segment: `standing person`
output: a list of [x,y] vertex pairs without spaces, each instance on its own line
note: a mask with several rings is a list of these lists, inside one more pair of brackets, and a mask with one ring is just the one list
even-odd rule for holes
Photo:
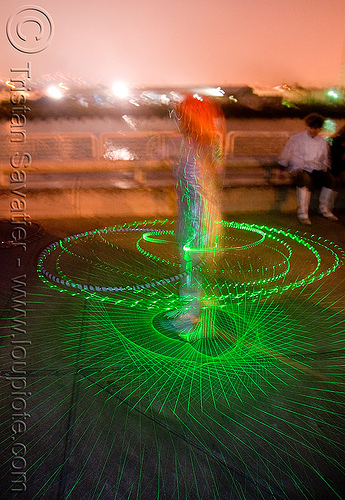
[[319,135],[323,126],[325,119],[320,115],[316,113],[311,113],[305,119],[306,127],[306,131],[293,135],[287,142],[279,160],[280,165],[287,168],[291,174],[297,189],[297,218],[301,224],[310,225],[311,223],[308,215],[311,193],[316,187],[321,187],[319,199],[319,212],[326,218],[334,221],[338,220],[331,211],[333,192],[335,185],[334,178],[330,170],[330,153],[328,143],[323,137]]
[[214,267],[221,232],[220,189],[219,170],[223,152],[222,148],[225,130],[224,118],[220,110],[207,98],[195,94],[186,96],[183,101],[176,106],[175,111],[179,131],[183,134],[180,157],[175,171],[178,203],[177,240],[179,247],[182,267],[186,274],[186,279],[180,288],[180,295],[187,305],[183,313],[179,315],[180,320],[189,320],[191,327],[190,331],[180,332],[180,336],[183,340],[192,341],[201,338],[212,338],[214,334],[214,328],[211,323],[210,318],[212,306],[203,302],[202,298],[204,294],[203,279],[198,269],[201,264],[208,267]]

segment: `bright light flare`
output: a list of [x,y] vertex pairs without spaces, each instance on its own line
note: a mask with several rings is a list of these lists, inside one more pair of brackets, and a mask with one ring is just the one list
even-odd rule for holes
[[51,98],[56,99],[60,99],[63,97],[63,93],[60,87],[57,87],[53,85],[51,86],[49,86],[46,90],[46,95]]
[[327,93],[328,96],[334,99],[338,99],[340,97],[338,93],[333,90],[329,90]]
[[129,89],[128,85],[123,82],[115,82],[112,87],[112,91],[115,96],[122,99],[128,97],[129,93]]

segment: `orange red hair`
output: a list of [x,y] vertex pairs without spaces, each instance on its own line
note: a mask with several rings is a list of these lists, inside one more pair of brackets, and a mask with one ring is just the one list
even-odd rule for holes
[[214,104],[209,98],[202,96],[188,94],[182,102],[175,107],[179,121],[179,127],[182,133],[199,142],[212,142],[216,134],[220,132],[223,133],[224,121],[223,114],[219,107]]

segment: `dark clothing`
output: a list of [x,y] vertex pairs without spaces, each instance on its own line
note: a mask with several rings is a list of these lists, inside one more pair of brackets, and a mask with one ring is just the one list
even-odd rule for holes
[[307,187],[311,191],[319,187],[324,187],[330,189],[335,189],[335,180],[330,170],[325,171],[319,170],[315,170],[311,172],[308,172],[304,170],[298,170],[291,173],[295,184],[298,187]]
[[339,177],[345,170],[345,138],[341,137],[335,137],[332,142],[331,150],[332,172],[335,177]]

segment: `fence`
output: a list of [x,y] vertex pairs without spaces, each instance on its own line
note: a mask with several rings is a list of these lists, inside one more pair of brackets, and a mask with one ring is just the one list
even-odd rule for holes
[[[0,136],[0,162],[7,162],[10,156],[17,151],[19,146],[25,147],[35,161],[67,162],[72,161],[93,160],[148,162],[171,161],[176,160],[179,154],[181,139],[181,135],[176,132],[132,132],[128,133],[104,133],[99,136],[91,134],[30,134],[24,143],[10,142],[10,136]],[[289,132],[275,132],[231,131],[226,135],[225,144],[225,163],[235,157],[277,157],[283,148],[286,141],[290,135]]]

